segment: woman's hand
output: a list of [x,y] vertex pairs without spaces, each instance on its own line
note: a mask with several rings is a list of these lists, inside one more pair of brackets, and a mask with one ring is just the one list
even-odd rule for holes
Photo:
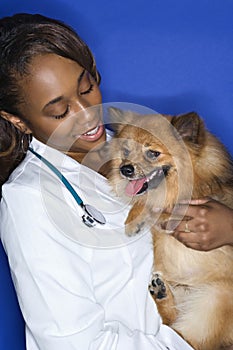
[[[178,206],[178,208],[175,212],[175,214],[180,215],[185,211],[185,215],[178,225],[174,228],[173,236],[188,247],[198,250],[207,251],[229,244],[229,245],[233,245],[233,210],[226,206],[214,200],[206,199],[202,199],[198,200],[192,200],[187,207],[187,203]],[[169,224],[172,225],[169,222],[167,226],[169,229]]]

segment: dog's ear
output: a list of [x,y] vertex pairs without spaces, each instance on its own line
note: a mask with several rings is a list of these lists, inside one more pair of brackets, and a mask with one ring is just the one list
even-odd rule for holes
[[202,144],[204,142],[205,134],[205,129],[204,124],[202,120],[199,115],[195,112],[191,112],[177,116],[174,116],[171,121],[171,124],[175,127],[178,132],[178,133],[184,140],[192,143],[198,145],[198,144]]
[[115,107],[109,107],[108,110],[108,117],[110,128],[116,132],[117,134],[122,130],[125,125],[130,124],[133,119],[133,115],[132,112],[123,110]]

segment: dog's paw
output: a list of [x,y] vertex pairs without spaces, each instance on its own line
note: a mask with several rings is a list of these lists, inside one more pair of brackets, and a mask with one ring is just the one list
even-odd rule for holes
[[162,279],[161,274],[157,273],[153,273],[151,280],[151,282],[149,285],[149,291],[154,298],[157,299],[163,299],[167,297],[166,287]]
[[145,225],[145,222],[135,223],[137,222],[131,222],[127,224],[126,223],[125,230],[126,235],[131,236],[133,236],[141,232]]

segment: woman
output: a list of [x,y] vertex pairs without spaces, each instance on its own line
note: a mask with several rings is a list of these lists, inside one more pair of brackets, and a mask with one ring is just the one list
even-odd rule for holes
[[[5,170],[0,181],[4,182],[15,167],[14,171],[2,189],[1,212],[1,238],[8,257],[19,302],[26,324],[27,350],[111,349],[192,349],[174,331],[160,323],[160,319],[154,304],[147,291],[152,261],[150,234],[146,233],[135,240],[125,237],[123,224],[128,211],[112,196],[106,180],[90,168],[81,164],[89,154],[93,155],[109,135],[102,124],[101,95],[99,88],[100,77],[90,50],[70,28],[60,22],[38,15],[20,14],[0,20],[0,120],[2,161]],[[209,233],[212,237],[220,226],[220,217],[225,216],[224,229],[229,235],[220,242],[199,248],[207,249],[219,244],[232,243],[232,212],[218,203],[210,202],[205,208],[194,205],[189,208],[187,215],[193,216],[189,228],[201,237]],[[177,238],[182,240],[185,224],[181,223],[176,230]],[[101,213],[89,209],[89,214],[85,212],[84,202],[99,208]],[[214,228],[209,225],[212,211],[216,217]],[[192,245],[194,240],[191,231],[190,240],[183,243]]]

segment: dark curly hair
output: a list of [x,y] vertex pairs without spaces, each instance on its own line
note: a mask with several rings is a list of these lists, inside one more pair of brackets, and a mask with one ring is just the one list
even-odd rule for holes
[[22,160],[25,154],[22,149],[21,145],[23,139],[24,147],[22,148],[26,149],[29,142],[21,131],[8,121],[1,117],[1,112],[6,112],[22,118],[19,107],[21,100],[19,83],[22,78],[30,74],[29,68],[32,58],[39,55],[52,53],[75,61],[89,72],[99,84],[100,82],[100,76],[96,68],[95,60],[89,48],[71,27],[58,20],[53,19],[37,14],[29,14],[22,13],[0,19],[0,186],[6,181],[12,171]]

